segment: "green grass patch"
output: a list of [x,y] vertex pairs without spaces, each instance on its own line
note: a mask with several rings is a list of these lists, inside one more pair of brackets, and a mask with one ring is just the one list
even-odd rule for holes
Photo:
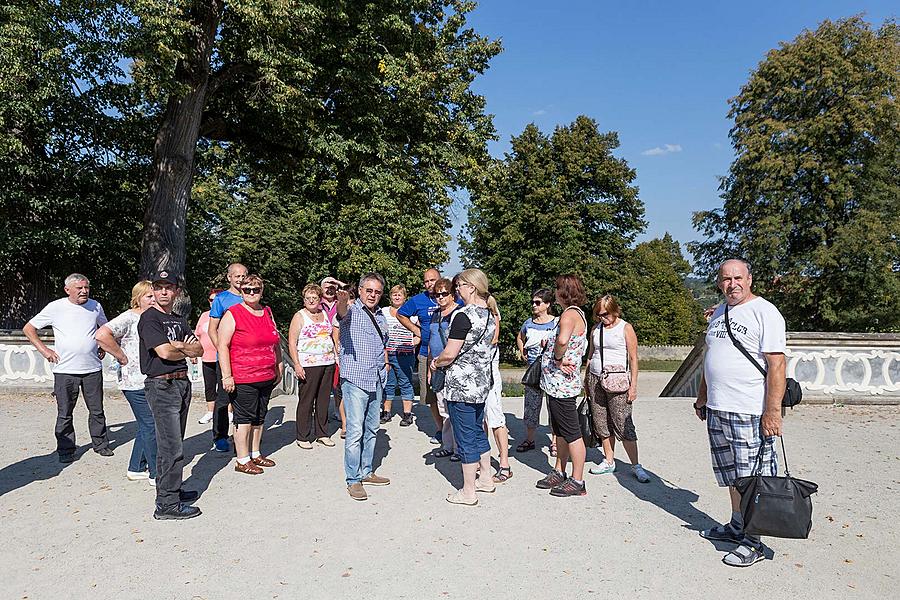
[[683,361],[679,360],[644,359],[639,360],[639,367],[640,371],[671,372],[675,372],[679,368]]

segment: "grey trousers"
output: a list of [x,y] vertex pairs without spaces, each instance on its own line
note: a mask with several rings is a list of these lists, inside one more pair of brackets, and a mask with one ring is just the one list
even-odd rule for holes
[[186,426],[191,395],[191,382],[187,379],[176,379],[168,380],[148,377],[145,382],[145,395],[152,411],[156,429],[157,449],[156,506],[162,510],[176,506],[180,503],[179,494],[182,484],[184,459],[183,442]]
[[78,397],[80,388],[89,412],[88,424],[94,451],[108,447],[107,427],[103,406],[103,383],[101,370],[86,374],[74,374],[54,373],[54,395],[57,401],[58,412],[55,430],[58,455],[71,455],[77,450],[75,431],[73,421],[73,413]]

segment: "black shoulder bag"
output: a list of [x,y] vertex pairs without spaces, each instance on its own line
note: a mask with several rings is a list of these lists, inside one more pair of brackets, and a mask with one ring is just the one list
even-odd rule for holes
[[547,348],[547,344],[545,344],[540,354],[526,369],[522,377],[521,382],[524,386],[535,388],[540,388],[540,384],[542,368],[542,358]]
[[[786,383],[785,392],[782,401],[782,412],[787,406],[791,408],[801,402],[802,398],[802,390],[800,384],[793,378],[786,378]],[[727,333],[731,340],[733,345],[758,369],[765,379],[767,376],[767,371],[757,362],[737,339],[733,334],[731,329],[727,303],[726,302],[724,316]]]
[[809,481],[792,478],[789,473],[783,437],[780,437],[785,465],[785,477],[760,475],[765,439],[758,453],[753,475],[739,478],[735,481],[735,487],[741,495],[741,510],[743,517],[745,533],[758,536],[763,535],[783,538],[800,539],[807,539],[812,525],[812,504],[810,496],[818,490],[817,484]]

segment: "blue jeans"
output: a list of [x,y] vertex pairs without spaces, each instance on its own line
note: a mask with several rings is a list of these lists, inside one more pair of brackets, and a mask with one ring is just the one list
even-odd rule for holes
[[146,399],[145,390],[140,390],[124,390],[123,393],[130,405],[137,423],[137,431],[129,463],[128,470],[134,472],[142,472],[145,468],[149,468],[149,476],[155,480],[157,469],[157,448],[156,431],[152,412]]
[[380,426],[379,421],[383,391],[380,384],[374,392],[368,392],[342,378],[341,387],[347,424],[345,442],[344,463],[346,482],[348,486],[360,482],[371,473],[377,433]]
[[460,456],[462,464],[470,464],[479,462],[482,454],[490,451],[490,445],[483,427],[485,403],[468,403],[449,401],[447,405],[452,425],[453,433],[456,443],[456,452]]
[[401,400],[410,401],[414,400],[413,381],[413,368],[416,363],[416,356],[412,353],[407,354],[389,354],[389,362],[391,367],[388,373],[385,397],[386,401],[394,398],[397,387],[399,387]]

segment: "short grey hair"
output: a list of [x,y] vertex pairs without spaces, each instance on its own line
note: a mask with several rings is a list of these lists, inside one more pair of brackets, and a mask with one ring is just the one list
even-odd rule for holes
[[385,281],[384,277],[380,274],[376,272],[371,272],[362,276],[359,281],[359,288],[362,289],[367,281],[372,280],[376,280],[382,285],[382,292],[385,286]]
[[721,274],[722,268],[727,262],[737,262],[741,263],[746,267],[748,274],[752,276],[752,272],[753,273],[751,264],[747,260],[740,258],[729,258],[720,263],[716,273],[717,280],[720,274]]
[[82,274],[78,273],[72,273],[65,278],[64,283],[65,286],[68,286],[75,282],[80,281],[84,281],[89,283],[88,277]]

